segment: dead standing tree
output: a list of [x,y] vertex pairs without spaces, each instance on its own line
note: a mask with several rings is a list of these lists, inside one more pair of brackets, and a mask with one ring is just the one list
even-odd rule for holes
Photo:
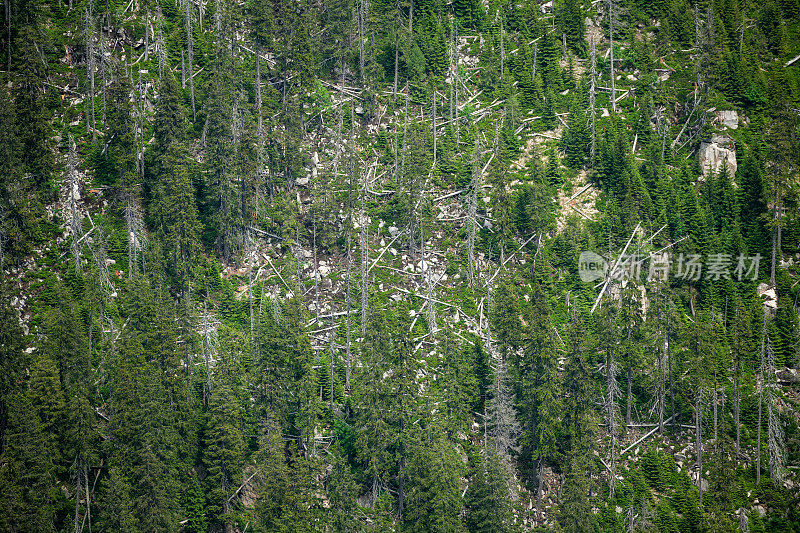
[[95,32],[91,4],[86,8],[85,19],[86,58],[87,64],[86,70],[87,82],[87,100],[91,108],[91,124],[89,123],[90,117],[89,113],[86,114],[87,126],[92,132],[92,142],[96,143],[96,126],[95,103],[95,75],[96,69],[95,60],[94,37]]
[[771,340],[767,337],[766,385],[767,395],[767,442],[769,461],[770,476],[777,484],[782,484],[784,476],[785,453],[782,430],[778,416],[776,389],[776,372],[775,355]]
[[611,95],[612,110],[616,113],[617,110],[616,105],[616,92],[615,77],[614,54],[614,10],[615,8],[613,0],[608,0],[608,20],[609,24],[610,60]]
[[186,28],[187,50],[188,72],[188,78],[190,89],[190,97],[193,121],[196,120],[196,113],[193,74],[193,46],[192,23],[192,2],[186,1]]
[[616,402],[616,398],[620,397],[621,393],[616,379],[617,369],[613,347],[607,348],[605,368],[606,388],[605,408],[607,428],[610,439],[610,451],[608,468],[609,472],[609,495],[613,498],[615,492],[616,476],[616,449],[618,433],[616,420],[619,414],[619,409]]
[[78,177],[77,168],[78,163],[75,143],[72,135],[70,133],[69,138],[69,149],[67,163],[67,174],[69,190],[68,203],[68,207],[70,215],[70,227],[72,238],[72,242],[71,247],[75,262],[75,268],[76,272],[81,272],[81,242],[84,236],[81,220],[82,216],[79,211],[78,204],[80,193],[79,189],[80,185]]
[[473,170],[472,189],[470,196],[467,221],[468,227],[467,252],[468,270],[468,277],[471,289],[475,291],[474,260],[474,254],[475,238],[477,230],[477,203],[478,191],[480,187],[480,153],[481,151],[480,142],[476,139],[473,156],[474,160]]
[[590,80],[589,95],[591,131],[590,164],[594,167],[596,148],[596,107],[595,103],[596,85],[596,57],[595,42],[594,38],[590,38]]

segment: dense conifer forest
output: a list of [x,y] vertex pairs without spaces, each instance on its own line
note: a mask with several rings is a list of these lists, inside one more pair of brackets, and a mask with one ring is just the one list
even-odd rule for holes
[[792,0],[3,0],[0,42],[0,532],[602,532],[800,532],[800,1]]

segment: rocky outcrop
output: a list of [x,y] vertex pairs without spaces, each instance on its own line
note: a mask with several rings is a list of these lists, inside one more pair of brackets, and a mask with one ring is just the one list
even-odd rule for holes
[[699,162],[705,177],[710,172],[718,172],[726,165],[728,172],[732,177],[736,172],[737,168],[735,145],[734,141],[729,136],[720,134],[713,134],[710,140],[702,140],[699,151]]
[[717,112],[717,117],[721,125],[726,128],[733,129],[738,129],[739,120],[738,113],[734,110],[721,110]]

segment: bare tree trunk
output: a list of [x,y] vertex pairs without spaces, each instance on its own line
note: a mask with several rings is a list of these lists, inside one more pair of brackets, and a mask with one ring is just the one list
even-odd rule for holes
[[675,408],[674,384],[673,380],[671,353],[670,345],[668,342],[667,346],[668,368],[669,378],[670,394],[672,426],[672,432],[673,438],[677,435],[678,415]]
[[477,230],[477,202],[478,190],[480,186],[480,152],[481,150],[479,141],[476,139],[474,151],[474,162],[472,190],[469,207],[468,218],[468,236],[467,247],[468,275],[471,289],[475,291],[474,262],[474,252],[475,238]]
[[[449,66],[448,71],[450,75],[449,111],[449,120],[451,131],[454,125],[455,86],[456,87],[455,81],[456,73],[454,65],[455,55],[455,51],[453,35],[453,25],[451,22],[450,35],[448,46]],[[457,145],[455,150],[458,150]]]
[[590,85],[589,100],[590,106],[591,136],[590,159],[592,168],[594,168],[596,149],[596,108],[595,104],[596,82],[596,60],[595,41],[593,37],[590,41]]
[[409,35],[409,50],[413,45],[413,18],[414,0],[410,0],[408,29]]
[[433,141],[433,166],[435,167],[437,160],[437,127],[436,123],[437,119],[436,111],[436,91],[435,88],[433,93],[432,112],[432,119]]
[[609,14],[608,12],[609,22],[609,30],[610,52],[610,68],[611,86],[612,90],[611,95],[612,109],[615,114],[617,110],[616,105],[615,69],[614,62],[614,38],[613,15],[614,5],[613,0],[609,0],[608,4]]
[[[87,69],[87,84],[89,88],[87,99],[90,99],[91,109],[91,120],[92,142],[96,144],[96,127],[95,104],[95,61],[94,38],[94,23],[90,5],[86,11],[86,21],[85,25],[86,39]],[[87,113],[87,126],[89,123],[89,118]]]
[[248,288],[250,323],[250,337],[251,351],[253,351],[255,332],[253,301],[253,293],[252,289],[253,283],[252,273],[253,263],[253,256],[255,252],[251,247],[252,243],[252,238],[249,230],[245,230],[246,247],[248,263]]
[[104,19],[101,17],[100,28],[99,48],[100,56],[100,68],[102,76],[102,91],[103,111],[102,120],[105,125],[107,113],[107,107],[106,88],[108,84],[108,75],[109,67],[106,58],[106,51],[104,35]]
[[783,441],[783,434],[778,417],[777,409],[775,405],[776,400],[774,391],[775,385],[775,373],[776,369],[774,349],[771,342],[768,337],[767,342],[767,375],[768,377],[767,390],[768,447],[769,459],[770,477],[778,484],[782,484],[784,479],[784,471],[785,451]]
[[742,54],[744,36],[746,23],[745,15],[747,6],[747,2],[745,0],[741,9],[742,13],[742,21],[740,30],[739,49],[740,47],[739,53]]
[[72,237],[72,250],[75,262],[75,268],[76,272],[80,272],[82,267],[81,260],[81,248],[80,243],[83,238],[83,231],[81,221],[82,217],[78,209],[79,183],[77,171],[78,162],[75,143],[71,133],[69,136],[69,148],[67,170],[70,190],[69,196],[70,225]]
[[757,430],[757,459],[756,463],[757,467],[757,484],[760,484],[761,474],[761,444],[762,422],[763,383],[765,376],[765,363],[764,359],[765,355],[766,327],[766,314],[764,318],[762,333],[762,341],[760,355],[760,365],[758,393],[758,407]]
[[144,31],[144,41],[145,39],[144,48],[144,61],[149,61],[149,54],[150,34],[149,30],[150,26],[150,11],[148,7],[145,14]]
[[630,368],[628,368],[626,373],[627,375],[627,385],[626,408],[626,425],[630,425],[632,420],[631,412],[632,402],[632,373]]
[[317,253],[316,236],[317,218],[315,214],[313,225],[313,247],[314,273],[315,295],[315,306],[316,320],[319,324],[320,311],[319,298],[319,279],[318,266]]
[[504,39],[503,17],[501,14],[500,19],[500,49],[501,47],[500,54],[501,63],[500,76],[500,80],[503,81],[504,67],[505,58]]
[[399,66],[399,46],[400,42],[399,38],[400,18],[400,9],[399,0],[396,3],[396,8],[395,41],[394,73],[393,94],[393,101],[396,103],[397,97]]
[[718,386],[716,368],[714,374],[714,381],[713,404],[713,413],[714,435],[714,441],[716,446],[718,435]]
[[12,49],[11,42],[11,5],[10,0],[4,0],[5,16],[6,20],[7,34],[7,69],[10,73],[11,69],[11,53]]
[[734,385],[735,402],[734,409],[734,421],[736,432],[736,439],[735,446],[737,459],[739,457],[741,449],[740,446],[740,375],[741,371],[740,362],[737,357],[735,368]]
[[665,398],[666,394],[665,379],[664,351],[668,350],[668,344],[669,340],[667,335],[665,333],[664,344],[664,350],[659,350],[658,367],[658,377],[657,394],[659,422],[659,436],[663,436],[664,430]]
[[369,289],[368,274],[369,252],[369,219],[366,210],[366,201],[368,189],[368,181],[369,173],[367,170],[364,174],[360,219],[361,231],[361,298],[361,333],[362,339],[365,338],[367,318]]
[[352,171],[351,168],[348,184],[348,218],[347,243],[346,286],[345,284],[346,296],[346,343],[347,367],[345,388],[349,393],[350,387],[351,349],[351,277],[352,255]]
[[163,16],[159,7],[157,12],[158,18],[158,33],[157,37],[158,59],[158,64],[159,80],[160,82],[164,71],[165,70],[167,61],[167,55],[164,43],[163,32]]
[[609,485],[609,495],[613,498],[615,492],[616,474],[616,440],[617,436],[616,419],[616,409],[615,398],[619,392],[618,386],[616,380],[616,365],[614,358],[613,349],[608,349],[606,360],[606,385],[607,393],[606,406],[607,426],[611,442],[610,450],[609,469],[610,474]]
[[364,38],[365,40],[364,32],[366,1],[364,0],[359,0],[357,5],[358,13],[359,55],[359,73],[361,82],[363,86],[365,82],[364,77]]
[[540,454],[538,459],[537,472],[537,499],[537,520],[541,523],[543,520],[542,504],[544,487],[543,483],[544,469],[544,464],[543,459]]
[[256,85],[255,90],[256,104],[258,115],[258,131],[259,137],[261,137],[263,126],[262,98],[261,87],[260,51],[260,46],[256,45],[255,64],[255,83]]
[[695,416],[696,424],[696,439],[695,448],[697,460],[698,474],[697,484],[699,492],[699,501],[701,508],[703,503],[702,478],[703,472],[702,449],[702,436],[701,432],[702,416],[702,385],[698,385],[696,400]]
[[196,113],[194,89],[193,76],[193,40],[191,14],[191,2],[187,2],[186,7],[186,25],[188,70],[188,74],[190,90],[190,96],[193,120],[196,120]]

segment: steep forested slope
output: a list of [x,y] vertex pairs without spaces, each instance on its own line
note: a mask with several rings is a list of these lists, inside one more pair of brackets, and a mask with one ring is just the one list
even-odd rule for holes
[[525,2],[462,0],[246,0],[4,0],[0,42],[0,525],[2,531],[535,531],[800,531],[800,282],[800,130],[800,4],[795,0],[620,0]]

